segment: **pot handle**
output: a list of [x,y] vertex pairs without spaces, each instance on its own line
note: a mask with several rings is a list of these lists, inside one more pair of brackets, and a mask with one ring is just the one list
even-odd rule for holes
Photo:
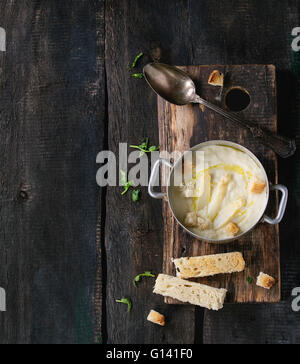
[[270,187],[270,191],[281,191],[282,193],[282,197],[280,203],[277,217],[274,219],[271,218],[265,215],[262,221],[272,225],[274,225],[279,224],[282,220],[284,216],[286,210],[288,199],[288,190],[285,186],[281,185],[273,185]]
[[168,166],[171,169],[173,167],[170,162],[165,159],[164,159],[161,158],[157,160],[153,167],[149,181],[148,192],[151,197],[155,199],[161,199],[165,198],[166,195],[167,197],[167,193],[157,192],[154,191],[154,186],[159,173],[159,169],[161,164]]

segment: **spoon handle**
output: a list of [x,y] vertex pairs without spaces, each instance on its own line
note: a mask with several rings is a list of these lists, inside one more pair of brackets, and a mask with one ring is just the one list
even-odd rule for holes
[[201,98],[197,95],[193,103],[201,104],[223,116],[229,119],[239,125],[250,130],[253,136],[261,141],[265,145],[269,147],[273,150],[280,156],[283,158],[289,157],[295,154],[296,150],[296,144],[295,140],[290,139],[286,137],[264,130],[256,125],[252,122],[244,120],[240,118],[236,115],[221,108]]

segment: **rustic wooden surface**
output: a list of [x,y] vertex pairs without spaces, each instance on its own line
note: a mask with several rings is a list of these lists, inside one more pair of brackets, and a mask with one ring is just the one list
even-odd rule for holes
[[0,54],[0,76],[1,94],[0,98],[1,154],[1,181],[0,196],[1,202],[0,225],[0,284],[7,292],[7,312],[0,314],[0,343],[88,343],[101,340],[101,267],[96,238],[97,215],[100,208],[99,190],[95,182],[97,167],[95,163],[96,155],[104,146],[105,90],[104,63],[104,1],[0,1],[1,26],[7,31],[7,52]]
[[[300,264],[299,225],[300,189],[299,153],[293,158],[279,162],[279,181],[289,186],[291,196],[287,215],[280,227],[281,237],[283,300],[279,305],[228,305],[220,314],[184,306],[165,306],[162,299],[151,294],[153,280],[144,280],[136,291],[131,282],[134,275],[148,269],[159,274],[162,264],[163,227],[160,201],[152,201],[143,189],[141,204],[132,205],[129,196],[121,200],[119,187],[100,191],[95,182],[97,152],[109,147],[116,151],[119,141],[134,143],[148,135],[154,144],[158,142],[156,97],[142,80],[131,80],[126,67],[141,49],[146,53],[138,69],[150,59],[149,54],[154,44],[161,44],[163,62],[180,65],[219,64],[276,64],[278,80],[279,131],[287,135],[299,135],[299,112],[300,79],[299,54],[291,50],[291,30],[300,24],[300,0],[273,1],[239,0],[222,2],[214,0],[17,0],[0,0],[0,26],[7,30],[7,53],[0,53],[0,112],[0,145],[2,158],[0,200],[0,285],[8,292],[8,311],[0,314],[0,343],[75,343],[79,342],[146,343],[300,343],[300,315],[291,311],[291,290],[299,284]],[[165,329],[149,324],[144,320],[150,308],[156,308],[167,314],[169,322]],[[130,296],[134,302],[134,309],[131,315],[113,301],[123,295]]]
[[[174,218],[166,200],[163,204],[164,234],[164,259],[163,272],[176,277],[175,267],[171,258],[176,258],[207,255],[238,251],[242,253],[246,262],[246,270],[242,273],[198,279],[199,283],[228,290],[226,303],[280,302],[280,289],[281,285],[280,264],[279,227],[266,224],[261,224],[247,235],[234,243],[217,245],[197,240],[184,231]],[[276,154],[256,140],[249,131],[231,125],[229,121],[207,109],[202,109],[199,105],[175,106],[158,97],[158,118],[161,148],[171,153],[177,151],[182,153],[194,146],[209,140],[228,140],[243,145],[255,153],[262,162],[272,183],[277,183],[278,175]],[[272,132],[277,131],[276,69],[271,65],[259,65],[227,66],[214,65],[210,66],[192,66],[181,68],[189,74],[198,86],[198,91],[203,98],[213,103],[220,92],[219,88],[208,85],[209,75],[216,69],[227,75],[221,103],[222,107],[226,109],[225,94],[234,87],[241,87],[249,92],[251,99],[249,106],[238,114],[244,119],[254,121],[259,125]],[[256,278],[261,271],[266,272],[276,278],[277,284],[272,290],[267,291],[255,285]],[[276,194],[270,193],[269,215],[273,216],[277,205]],[[165,298],[166,303],[179,303],[169,298]],[[247,277],[253,277],[253,284],[247,283]]]

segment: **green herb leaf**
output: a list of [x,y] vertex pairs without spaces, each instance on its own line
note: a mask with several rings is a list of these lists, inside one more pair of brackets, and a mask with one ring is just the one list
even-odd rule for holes
[[142,149],[147,150],[148,148],[149,142],[149,138],[145,138],[145,139],[140,146]]
[[147,271],[143,273],[138,275],[138,276],[135,277],[133,283],[135,287],[137,287],[136,283],[139,282],[140,282],[141,278],[146,277],[155,278],[155,274],[154,276],[150,271]]
[[253,282],[253,278],[249,277],[247,277],[247,282],[250,284],[254,283]]
[[134,186],[134,183],[132,181],[128,182],[127,180],[126,173],[124,171],[120,170],[121,178],[121,183],[124,188],[123,193],[122,191],[122,196],[126,194],[130,188]]
[[152,146],[149,148],[149,152],[158,151],[160,148],[160,146]]
[[140,191],[141,190],[134,190],[132,193],[132,198],[133,202],[137,202],[139,201]]
[[130,148],[137,149],[141,151],[140,156],[140,157],[144,155],[144,153],[150,153],[156,151],[158,151],[160,148],[160,146],[151,146],[149,149],[149,138],[147,138],[138,146],[134,145],[130,145]]
[[127,184],[127,180],[126,173],[122,170],[120,170],[121,180],[122,186],[125,186]]
[[143,73],[137,73],[130,75],[134,78],[139,79],[143,79],[144,77]]
[[128,307],[128,312],[130,312],[132,308],[132,303],[130,299],[126,298],[122,298],[121,300],[116,300],[117,304],[118,303],[126,304]]
[[136,67],[136,65],[140,58],[143,57],[144,53],[142,52],[136,56],[131,66],[129,66],[129,70],[131,70]]
[[131,182],[128,182],[124,187],[124,189],[121,195],[124,196],[132,186]]

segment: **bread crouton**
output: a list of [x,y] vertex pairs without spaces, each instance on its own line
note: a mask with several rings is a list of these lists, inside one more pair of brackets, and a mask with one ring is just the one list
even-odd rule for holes
[[252,180],[250,187],[250,191],[253,193],[257,194],[261,194],[264,190],[266,186],[266,183],[263,181],[257,178],[256,178]]
[[257,279],[257,286],[264,288],[269,290],[275,285],[276,281],[274,278],[266,274],[261,272]]
[[153,323],[161,326],[165,326],[165,316],[153,310],[151,310],[148,316],[147,320]]
[[195,212],[191,212],[187,214],[184,221],[184,225],[188,227],[196,227],[198,222],[197,220],[197,216]]
[[221,86],[221,88],[224,84],[224,74],[216,70],[214,70],[211,74],[208,81],[208,84],[215,86]]
[[238,234],[240,232],[240,228],[235,224],[231,222],[232,223],[230,223],[226,226],[226,230],[229,234],[234,236]]

